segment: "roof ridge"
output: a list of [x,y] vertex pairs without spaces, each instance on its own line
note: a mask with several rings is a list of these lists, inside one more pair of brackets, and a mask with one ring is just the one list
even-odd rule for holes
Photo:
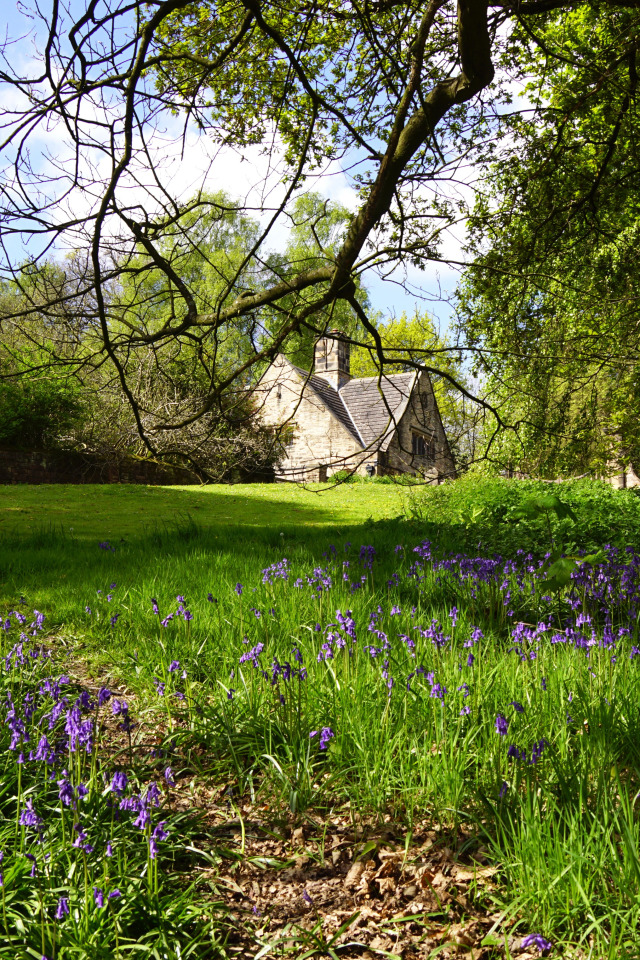
[[334,411],[325,403],[320,392],[312,381],[317,380],[322,384],[322,388],[329,391],[337,400],[352,426],[354,433],[354,437],[364,448],[365,444],[363,438],[353,419],[350,412],[338,390],[335,390],[331,384],[323,378],[294,364],[286,357],[284,358],[297,373],[303,377],[305,382],[303,386],[308,385],[319,397],[330,414],[344,427],[346,426],[336,415]]
[[[340,388],[341,398],[352,419],[357,426],[358,431],[362,437],[364,446],[383,451],[387,449],[402,418],[405,414],[409,404],[419,375],[419,371],[410,371],[405,373],[393,375],[395,382],[388,376],[363,378],[354,378]],[[366,411],[360,409],[363,398],[369,396],[375,390],[375,402],[373,407],[379,407],[380,413],[374,418],[378,421],[375,427],[371,420],[372,407],[368,405]],[[354,405],[353,413],[350,405],[352,401]],[[374,399],[372,396],[369,403],[373,403]],[[354,389],[348,389],[352,384]],[[377,431],[374,437],[372,431]]]
[[407,371],[389,374],[385,374],[367,377],[353,377],[343,385],[343,387],[348,385],[350,383],[368,380],[386,380],[388,381],[396,377],[401,377],[412,376],[420,372],[415,370],[411,370]]

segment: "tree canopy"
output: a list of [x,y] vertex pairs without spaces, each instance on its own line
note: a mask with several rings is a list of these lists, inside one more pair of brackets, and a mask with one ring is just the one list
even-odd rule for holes
[[[73,278],[37,304],[37,322],[47,321],[69,339],[79,311],[88,345],[80,355],[61,347],[56,356],[67,364],[110,365],[132,408],[138,431],[150,452],[158,450],[160,437],[228,405],[223,399],[246,387],[278,351],[305,351],[338,317],[355,346],[373,342],[378,370],[399,360],[385,348],[365,293],[371,272],[400,283],[404,273],[446,261],[464,266],[465,253],[452,253],[450,229],[467,217],[465,202],[451,184],[470,181],[478,167],[492,163],[491,184],[473,218],[475,263],[463,299],[474,322],[468,346],[493,365],[507,337],[507,353],[528,363],[547,320],[561,286],[567,305],[571,288],[591,289],[593,303],[611,280],[607,262],[619,264],[619,278],[606,293],[622,315],[627,268],[617,224],[633,215],[630,183],[635,167],[635,63],[640,21],[639,0],[377,0],[364,4],[339,0],[244,0],[240,3],[208,0],[87,0],[85,7],[54,5],[44,13],[40,55],[25,62],[7,40],[1,81],[13,91],[3,122],[5,163],[0,184],[4,276],[20,293],[10,319],[27,332],[36,317],[24,280],[46,259],[81,250]],[[151,416],[136,383],[136,356],[163,358],[163,351],[189,357],[189,377],[203,386],[195,403]],[[173,181],[167,144],[181,140],[185,156],[196,140],[209,144],[212,162],[189,200]],[[239,160],[256,147],[265,160],[246,198],[215,178],[220,158],[235,150]],[[357,200],[355,210],[334,215],[302,197],[336,169],[349,179]],[[536,419],[530,410],[514,411],[495,390],[479,400],[493,410],[495,426]],[[427,343],[421,354],[405,349],[403,363],[448,372]],[[596,249],[601,265],[571,278],[565,264]],[[583,333],[572,325],[549,362],[571,363],[569,344]],[[215,256],[198,230],[208,217],[223,231]],[[513,97],[514,84],[529,85],[525,99]],[[522,308],[520,328],[512,308],[519,295]],[[597,338],[606,319],[592,312]],[[205,258],[205,271],[194,267],[194,253]],[[598,348],[586,360],[598,364]],[[522,295],[523,275],[532,281]]]
[[504,119],[502,150],[490,166],[484,191],[478,198],[471,222],[470,250],[475,259],[460,290],[461,328],[476,353],[476,370],[485,376],[488,391],[504,418],[520,428],[501,437],[494,452],[498,461],[547,475],[605,469],[611,461],[638,462],[640,451],[640,347],[638,271],[634,268],[639,231],[640,115],[638,110],[636,57],[640,35],[639,12],[609,5],[579,6],[568,12],[550,14],[534,29],[524,22],[519,29],[519,45],[513,55],[528,83],[529,111]]

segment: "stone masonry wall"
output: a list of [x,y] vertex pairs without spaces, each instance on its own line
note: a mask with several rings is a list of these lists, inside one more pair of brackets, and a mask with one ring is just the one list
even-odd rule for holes
[[[435,479],[439,477],[455,476],[455,466],[450,455],[447,441],[430,382],[427,376],[423,374],[419,379],[409,404],[397,427],[396,433],[387,450],[385,472],[418,474]],[[412,455],[412,427],[420,432],[435,438],[436,452],[435,463],[420,457]]]
[[259,391],[259,402],[264,423],[269,426],[290,425],[293,438],[277,472],[282,478],[317,480],[343,468],[347,461],[362,448],[358,442],[311,391],[307,389],[300,397],[300,390],[303,382],[286,361],[279,359],[274,362],[261,381]]
[[200,483],[199,479],[189,471],[178,468],[167,467],[147,461],[139,461],[132,458],[113,462],[102,461],[98,457],[77,452],[0,450],[0,484],[83,484],[130,483],[156,485],[171,484],[187,485]]

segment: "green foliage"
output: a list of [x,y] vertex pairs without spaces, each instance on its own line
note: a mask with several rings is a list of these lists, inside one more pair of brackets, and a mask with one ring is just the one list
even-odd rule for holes
[[352,471],[346,470],[339,470],[332,474],[328,481],[330,484],[359,483],[366,482],[366,478]]
[[76,382],[61,378],[60,373],[15,381],[8,380],[0,381],[0,445],[13,448],[36,449],[48,449],[69,442],[69,435],[82,419],[86,407],[82,391]]
[[[96,509],[89,521],[111,535],[114,549],[99,549],[96,526],[78,539],[44,530],[4,540],[3,607],[10,610],[21,593],[51,613],[52,633],[65,639],[69,660],[81,652],[119,678],[155,718],[165,711],[167,725],[175,724],[175,748],[185,783],[200,778],[259,798],[261,818],[303,818],[309,825],[348,807],[362,824],[372,814],[405,833],[424,820],[461,844],[460,857],[488,849],[499,870],[490,894],[493,907],[506,911],[501,935],[509,939],[540,931],[569,957],[590,950],[599,957],[622,957],[635,936],[640,908],[639,822],[633,799],[640,788],[638,639],[638,628],[619,590],[610,627],[618,637],[615,664],[606,644],[595,643],[587,657],[546,627],[558,604],[545,596],[545,574],[527,560],[499,570],[495,582],[467,581],[457,568],[438,567],[423,537],[437,537],[440,554],[494,532],[503,554],[528,541],[545,553],[550,522],[555,539],[571,530],[594,540],[617,530],[621,544],[638,538],[640,499],[595,483],[550,485],[472,477],[420,493],[426,519],[372,522],[365,517],[390,488],[366,483],[307,493],[311,523],[304,523],[300,490],[280,490],[281,507],[266,488],[192,491],[191,504],[213,498],[216,509],[154,529],[138,518],[120,542],[117,510],[100,507],[103,490],[94,490]],[[182,935],[189,945],[203,932],[190,892],[178,898],[167,875],[159,900],[144,901],[143,839],[133,830],[126,893],[116,918],[124,938],[137,933],[169,958]],[[164,517],[188,500],[188,490],[121,490],[130,524],[157,495]],[[219,839],[202,834],[194,844],[188,831],[162,848],[168,863],[183,864],[180,842],[199,848],[215,869]],[[357,641],[324,660],[322,647],[339,628],[337,610],[353,615]],[[594,573],[595,592],[577,599],[600,641],[605,625]],[[25,867],[12,909],[30,903],[37,918],[39,905]],[[165,695],[183,688],[179,672],[167,669],[174,659],[187,671],[186,705],[174,696],[157,697],[157,681],[166,683]],[[543,739],[548,742],[535,763],[508,757],[509,745],[528,751]],[[91,936],[113,929],[113,919],[90,908]],[[272,675],[276,663],[299,667],[294,650],[302,655],[307,676]],[[159,620],[176,609],[176,593],[186,596],[192,619]],[[335,732],[324,752],[309,734],[328,726]],[[167,943],[158,938],[157,903],[166,917]],[[366,650],[386,641],[388,665]],[[259,646],[260,669],[241,657]],[[123,819],[114,826],[122,843],[131,823]],[[362,498],[358,518],[348,512],[351,497]],[[495,728],[498,713],[508,720],[508,737]],[[185,757],[191,747],[202,771],[191,770]],[[290,579],[264,573],[280,569],[287,557]],[[309,949],[325,949],[319,932],[311,934]],[[64,570],[66,578],[43,579],[46,569]],[[443,699],[433,693],[432,680],[447,689]],[[72,943],[80,956],[94,941]],[[332,583],[319,588],[318,567]],[[56,792],[55,784],[45,783],[42,798]],[[327,516],[320,517],[322,495],[328,498]],[[149,597],[157,598],[161,616],[154,614]],[[109,825],[95,818],[96,836]],[[390,692],[383,668],[396,680]],[[227,521],[235,500],[238,520]],[[31,923],[34,946],[41,930]],[[58,827],[52,819],[46,842]],[[513,616],[504,606],[507,589]]]
[[539,19],[534,30],[517,27],[505,52],[512,69],[524,79],[531,110],[507,114],[502,123],[503,141],[497,158],[490,166],[470,224],[470,252],[476,257],[459,290],[462,331],[476,353],[476,370],[504,420],[516,429],[500,435],[492,449],[492,457],[501,464],[546,477],[605,470],[610,462],[633,463],[640,455],[638,288],[635,265],[640,211],[635,183],[640,162],[635,56],[627,45],[639,26],[637,10],[586,5],[569,12],[553,12]]
[[[290,229],[284,250],[273,257],[272,264],[281,278],[292,278],[299,272],[325,267],[334,262],[341,243],[344,239],[351,217],[350,211],[342,205],[327,200],[314,191],[296,197],[290,215]],[[318,329],[336,329],[347,336],[365,340],[366,333],[351,307],[345,299],[341,299],[318,312],[314,327]],[[297,329],[284,342],[282,352],[295,364],[305,369],[312,369],[314,358],[314,349],[317,333],[306,325]],[[278,333],[283,324],[288,322],[288,313],[283,314],[283,306],[288,312],[316,297],[318,289],[328,289],[328,281],[307,292],[292,294],[284,298],[277,311],[265,310],[265,329],[273,335]],[[370,307],[368,292],[359,277],[353,285],[359,302],[367,312]]]
[[593,555],[606,543],[621,546],[640,540],[640,497],[631,490],[617,490],[602,481],[581,480],[555,485],[561,496],[550,493],[550,484],[538,481],[509,480],[470,473],[453,483],[416,489],[409,494],[408,513],[417,521],[425,524],[436,541],[440,530],[453,540],[457,548],[472,552],[513,556],[520,549],[538,556],[563,549],[570,554],[579,549]]

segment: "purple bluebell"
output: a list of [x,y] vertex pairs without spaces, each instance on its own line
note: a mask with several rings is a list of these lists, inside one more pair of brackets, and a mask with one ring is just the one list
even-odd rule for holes
[[43,820],[39,817],[33,806],[33,800],[29,798],[26,801],[25,806],[20,813],[19,822],[21,825],[29,827],[41,832]]
[[541,953],[546,951],[552,949],[552,943],[541,935],[539,934],[530,934],[522,939],[520,947],[524,949],[533,946],[537,947]]
[[502,714],[498,714],[495,721],[495,728],[497,732],[500,736],[505,736],[508,731],[509,723],[507,720]]
[[320,732],[319,748],[322,750],[326,750],[330,741],[335,735],[330,727],[324,727],[319,731],[315,730],[310,733],[310,738],[314,738]]
[[75,798],[73,786],[67,776],[66,771],[63,771],[63,777],[56,782],[59,788],[59,798],[65,806],[71,806],[75,804]]
[[111,790],[119,797],[122,796],[126,788],[128,781],[126,773],[122,771],[116,771],[113,776],[110,786]]
[[55,918],[59,921],[63,920],[65,916],[69,915],[69,907],[68,898],[64,897],[60,897],[55,914]]
[[157,855],[157,843],[166,840],[169,836],[168,832],[164,830],[165,820],[157,824],[153,831],[149,841],[150,851],[150,858],[155,859]]

